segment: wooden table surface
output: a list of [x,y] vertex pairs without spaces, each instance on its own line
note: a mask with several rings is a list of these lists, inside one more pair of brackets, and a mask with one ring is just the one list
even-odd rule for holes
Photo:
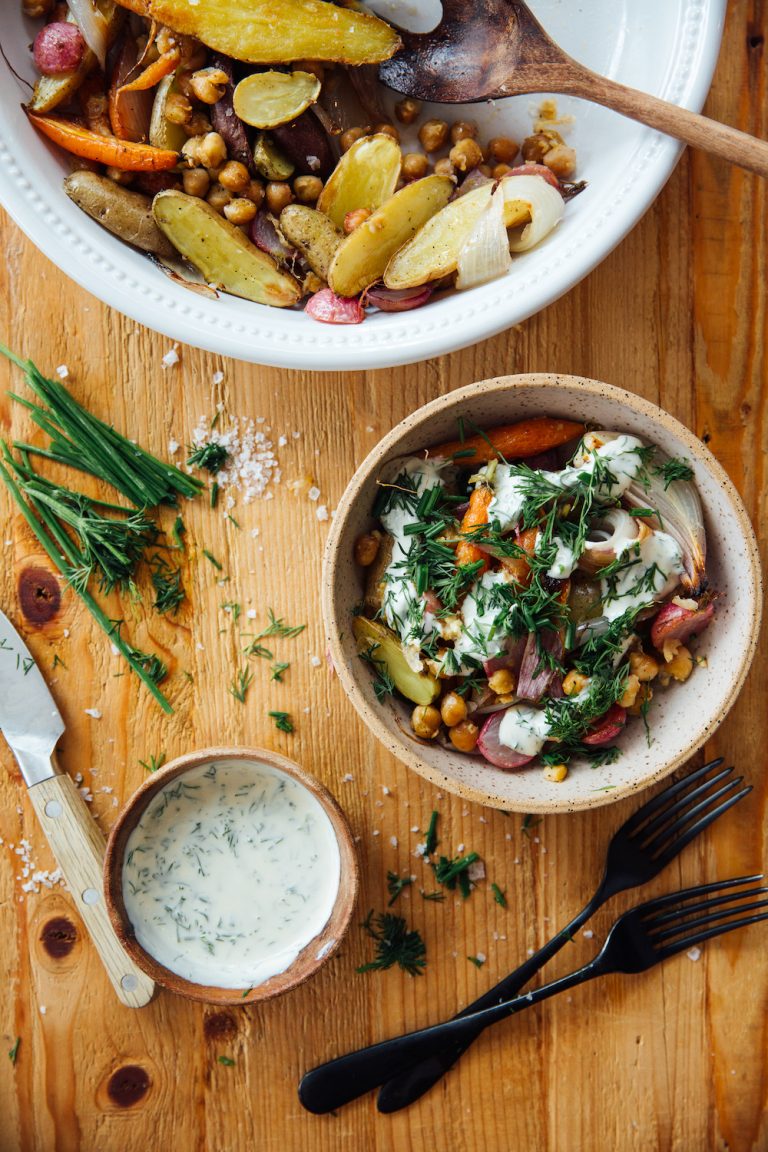
[[[699,154],[686,156],[653,208],[622,246],[566,298],[525,324],[466,352],[395,371],[326,375],[261,369],[183,348],[178,366],[160,367],[170,342],[111,311],[71,284],[3,217],[0,336],[50,373],[64,362],[75,395],[162,456],[172,436],[184,445],[201,415],[212,415],[219,400],[229,416],[264,417],[277,443],[283,478],[272,499],[237,508],[240,532],[200,501],[189,511],[188,605],[175,624],[117,603],[138,643],[155,645],[169,662],[174,716],[163,716],[69,592],[45,626],[24,621],[17,588],[27,568],[48,564],[0,492],[0,604],[18,623],[51,683],[67,723],[60,763],[91,787],[93,813],[105,831],[146,772],[139,761],[214,743],[264,744],[299,760],[338,796],[358,837],[363,881],[358,916],[340,953],[304,988],[260,1007],[213,1010],[162,992],[141,1012],[119,1006],[64,890],[24,894],[16,846],[26,837],[39,869],[53,864],[6,746],[0,745],[0,1152],[133,1152],[172,1147],[184,1152],[416,1151],[656,1152],[764,1152],[767,1148],[768,951],[762,926],[706,946],[697,963],[683,956],[640,978],[610,978],[548,1003],[485,1036],[441,1085],[404,1114],[379,1116],[370,1097],[322,1119],[303,1113],[295,1091],[301,1072],[332,1055],[449,1014],[491,985],[580,908],[598,879],[606,842],[636,801],[567,817],[548,817],[524,835],[521,815],[508,816],[442,796],[375,745],[325,666],[318,589],[326,527],[306,493],[310,476],[332,510],[355,466],[390,427],[418,405],[459,385],[504,372],[560,370],[620,384],[663,405],[706,440],[738,486],[757,525],[766,514],[766,246],[766,183]],[[763,643],[744,692],[705,753],[734,759],[755,787],[747,801],[692,846],[649,891],[764,869],[766,651]],[[427,974],[355,973],[371,949],[357,923],[369,908],[383,909],[389,868],[429,881],[413,852],[434,807],[440,811],[442,844],[480,852],[489,876],[465,902],[430,903],[405,895],[399,907],[427,941]],[[731,0],[720,64],[708,104],[710,115],[768,138],[765,50],[768,4],[760,0]],[[281,642],[280,658],[292,662],[282,686],[259,667],[244,706],[228,693],[237,659],[237,630],[220,605],[226,600],[309,624],[301,638]],[[619,909],[634,903],[630,893],[595,916],[593,940],[581,936],[550,966],[556,975],[589,958]],[[29,421],[4,395],[21,378],[0,365],[2,435],[29,434]],[[277,733],[267,710],[291,711],[296,734]],[[494,904],[488,886],[493,879],[508,891],[509,908]],[[204,546],[221,560],[227,584],[200,554]],[[488,957],[479,971],[465,957],[479,952]],[[16,1064],[5,1056],[20,1036]]]

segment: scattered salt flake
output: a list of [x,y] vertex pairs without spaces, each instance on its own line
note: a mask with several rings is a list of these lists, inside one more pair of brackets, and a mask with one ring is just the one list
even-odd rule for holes
[[475,959],[481,964],[485,963],[487,958],[485,954],[481,952],[476,952]]
[[200,642],[198,641],[195,646],[197,651],[204,651],[205,649],[204,645]]
[[398,844],[398,838],[394,835],[390,837],[390,843],[393,848],[397,848]]
[[180,360],[178,352],[178,344],[174,344],[174,346],[167,352],[163,356],[161,362],[163,369],[169,368],[177,364]]
[[375,837],[380,835],[380,830],[374,830],[372,834]]
[[301,435],[301,431],[293,431],[291,434],[293,439],[299,439]]
[[316,515],[318,520],[322,522],[329,520],[329,515],[327,507],[324,505],[319,505],[316,510]]
[[93,708],[84,709],[85,714],[95,719],[102,719],[102,713],[99,709]]
[[178,451],[180,446],[178,441],[174,439],[170,439],[168,443],[168,453],[171,455],[175,455]]
[[702,953],[700,947],[694,947],[686,952],[687,957],[692,961],[697,962],[700,958]]
[[260,534],[260,530],[257,526],[250,531],[251,538],[256,539]]
[[40,1006],[39,1004],[39,1010],[41,1014],[41,1015],[45,1015],[47,1011],[47,1009],[46,1005],[41,1004]]
[[70,374],[68,366],[65,364],[60,364],[55,370],[57,375],[63,380],[68,378]]
[[214,385],[218,385],[223,382],[224,378],[224,373],[218,369],[212,376],[212,382]]
[[418,825],[416,826],[411,827],[410,831],[413,833],[417,833],[420,831],[420,827]]
[[457,845],[456,851],[459,855],[463,854],[465,847],[464,843],[461,843]]
[[533,948],[529,948],[528,950],[527,948],[527,955],[529,956],[533,956],[534,954],[534,950]]
[[273,445],[266,432],[260,426],[265,422],[263,417],[252,419],[244,417],[232,419],[226,427],[222,422],[213,427],[211,421],[202,416],[192,434],[192,450],[199,449],[212,444],[220,446],[228,454],[223,466],[214,477],[221,491],[231,490],[224,503],[226,508],[234,507],[233,493],[239,493],[246,504],[257,498],[271,499],[272,494],[268,489],[269,483],[279,483],[281,478],[279,463],[273,451]]
[[486,874],[484,862],[481,860],[477,860],[470,864],[467,870],[467,875],[470,881],[474,882],[485,877]]
[[322,663],[321,658],[313,654],[310,658],[310,663],[312,667],[320,667]]
[[587,929],[582,932],[584,938],[588,939],[592,939],[594,937],[594,933],[591,929]]
[[320,489],[316,486],[312,486],[308,491],[307,495],[310,500],[316,502],[319,498],[321,493]]
[[114,643],[110,643],[110,647],[112,654],[117,656],[120,655],[120,650]]
[[283,447],[287,446],[288,442],[286,435],[281,435],[278,439],[278,447]]
[[66,629],[63,629],[63,635],[65,638],[69,638],[70,634],[70,630],[68,628],[64,628]]
[[486,824],[488,823],[487,819],[485,817],[481,816],[479,818],[479,822]]
[[533,842],[537,844],[538,844],[541,842],[539,836],[538,838],[537,836],[533,838]]
[[419,857],[424,857],[426,854],[426,842],[415,845],[414,856]]
[[6,547],[9,547],[13,545],[13,541],[12,539],[8,539],[4,542]]
[[82,772],[77,772],[74,777],[75,783],[79,785],[82,783],[84,778]]
[[383,795],[387,796],[390,795],[390,791],[389,787],[383,785],[382,790]]
[[342,778],[342,782],[348,783],[349,782],[353,782],[354,778],[351,773],[346,773]]

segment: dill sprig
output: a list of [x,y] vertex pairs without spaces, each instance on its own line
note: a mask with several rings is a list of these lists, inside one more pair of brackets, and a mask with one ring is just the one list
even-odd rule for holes
[[409,875],[401,876],[394,872],[388,870],[386,880],[388,893],[390,896],[388,903],[388,907],[392,906],[405,888],[413,884],[413,878]]
[[189,454],[186,462],[188,466],[204,469],[213,474],[220,472],[230,457],[228,449],[220,443],[211,441],[204,444],[196,446],[189,445]]
[[166,763],[166,756],[165,752],[162,752],[158,755],[151,754],[147,760],[138,760],[139,764],[148,772],[153,773],[160,769]]
[[373,681],[373,687],[377,700],[381,701],[395,692],[396,686],[385,661],[377,659],[375,653],[381,645],[373,641],[367,650],[360,652],[360,658],[371,666],[375,672],[375,677]]
[[394,914],[386,912],[376,915],[374,923],[374,914],[372,909],[361,926],[376,943],[375,959],[358,967],[357,972],[361,973],[377,970],[385,970],[397,964],[401,969],[412,976],[421,975],[426,963],[426,947],[418,930],[409,930],[405,919]]
[[275,635],[283,638],[287,638],[291,639],[296,637],[306,629],[307,624],[295,625],[296,626],[286,624],[284,618],[277,618],[271,608],[268,608],[269,625],[254,639],[260,639],[266,637]]
[[152,570],[151,581],[155,596],[153,607],[159,613],[164,614],[169,612],[175,615],[186,597],[185,591],[181,581],[181,570],[171,565],[160,555],[155,555],[150,562]]
[[62,383],[45,378],[31,361],[24,361],[0,343],[0,352],[24,372],[27,383],[38,402],[33,402],[11,393],[11,398],[29,410],[33,421],[51,438],[48,448],[18,442],[15,447],[92,475],[116,488],[138,509],[151,508],[161,504],[177,504],[179,496],[194,497],[203,487],[201,482],[172,465],[162,462],[100,420],[78,403]]
[[283,683],[283,675],[290,667],[290,662],[275,662],[270,669],[271,675],[270,680]]
[[253,679],[253,673],[246,667],[237,672],[233,681],[228,690],[239,702],[244,703],[248,689]]
[[674,481],[681,481],[688,482],[692,480],[694,475],[693,469],[687,460],[683,458],[670,458],[658,467],[653,470],[653,474],[659,476],[663,479],[665,492]]

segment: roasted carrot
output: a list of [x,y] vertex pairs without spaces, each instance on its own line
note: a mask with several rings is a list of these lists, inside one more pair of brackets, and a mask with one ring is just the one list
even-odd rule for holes
[[146,67],[130,82],[121,84],[118,91],[122,92],[145,91],[158,85],[161,80],[175,70],[180,60],[180,53],[178,49],[173,49],[158,57]]
[[582,435],[586,428],[581,424],[548,417],[540,417],[494,428],[487,432],[486,436],[474,435],[466,438],[462,441],[453,441],[428,450],[430,456],[448,458],[460,452],[462,461],[470,466],[476,463],[488,463],[492,458],[518,459],[534,456],[563,444]]
[[[527,587],[531,578],[531,569],[527,557],[522,555],[511,557],[504,557],[501,561],[502,566],[510,573],[514,581],[522,587]],[[536,526],[525,530],[521,533],[517,541],[521,549],[529,556],[533,556],[539,530]]]
[[[474,489],[470,497],[469,506],[462,519],[460,533],[466,534],[488,522],[488,507],[491,501],[493,494],[489,488],[483,486]],[[474,563],[479,560],[484,560],[483,568],[478,571],[478,576],[488,569],[488,558],[471,540],[461,539],[456,550],[456,558],[457,566],[462,566]]]
[[87,159],[94,160],[116,168],[132,171],[164,171],[177,166],[179,158],[176,152],[156,148],[149,145],[101,135],[59,116],[41,116],[27,111],[28,117],[35,127],[55,143],[71,153]]

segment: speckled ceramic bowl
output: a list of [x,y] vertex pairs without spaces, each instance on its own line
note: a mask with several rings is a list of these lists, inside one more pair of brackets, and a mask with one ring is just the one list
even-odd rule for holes
[[[273,751],[262,749],[215,747],[189,753],[176,759],[146,779],[122,810],[109,836],[104,865],[105,900],[114,929],[123,946],[139,967],[158,984],[190,999],[222,1005],[243,1005],[269,999],[300,985],[316,972],[337,950],[347,930],[356,900],[359,880],[358,865],[352,834],[341,808],[323,785],[294,762]],[[139,943],[126,910],[123,892],[123,863],[128,840],[152,800],[166,785],[192,770],[217,761],[236,761],[243,764],[264,764],[290,778],[309,792],[320,805],[329,821],[338,846],[340,867],[338,888],[330,915],[319,934],[309,941],[285,970],[246,990],[200,984],[184,978],[161,963]]]
[[[690,757],[717,728],[736,699],[755,652],[762,605],[761,573],[755,536],[742,501],[722,467],[699,439],[669,414],[641,398],[606,384],[578,377],[534,374],[501,377],[476,383],[431,402],[401,422],[372,451],[354,475],[339,504],[328,541],[323,578],[323,611],[333,662],[346,693],[372,732],[394,755],[438,786],[482,804],[524,812],[565,812],[610,803],[665,777]],[[707,570],[711,586],[720,593],[715,620],[700,641],[699,651],[709,659],[686,683],[671,685],[669,691],[656,693],[652,716],[652,743],[648,746],[642,723],[628,725],[619,742],[623,753],[617,763],[598,768],[574,764],[564,783],[546,782],[539,767],[506,773],[481,760],[417,741],[410,733],[409,707],[400,700],[376,701],[371,677],[357,655],[350,625],[353,607],[361,597],[362,577],[352,558],[355,537],[374,526],[371,511],[377,491],[376,480],[387,461],[455,437],[459,416],[483,428],[545,413],[639,435],[671,456],[684,456],[691,462],[704,508],[708,547]]]

